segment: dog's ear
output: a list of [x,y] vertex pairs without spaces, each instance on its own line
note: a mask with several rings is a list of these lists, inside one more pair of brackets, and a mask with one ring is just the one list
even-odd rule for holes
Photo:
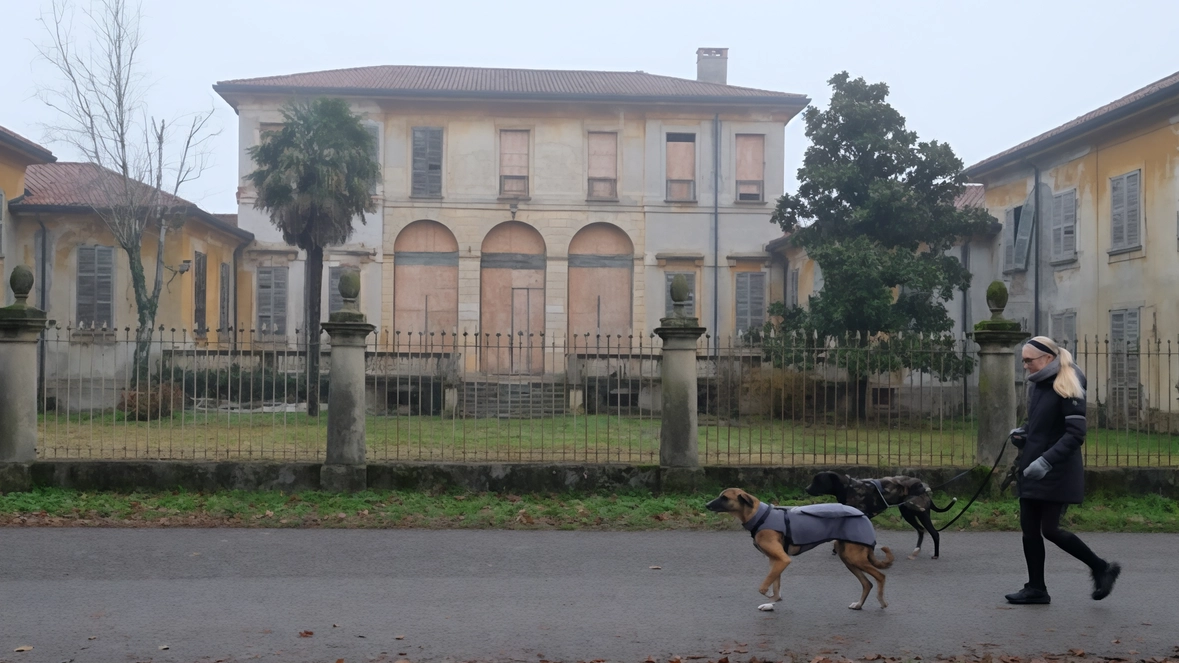
[[743,492],[738,495],[738,502],[748,507],[752,508],[754,503],[753,498],[748,494]]

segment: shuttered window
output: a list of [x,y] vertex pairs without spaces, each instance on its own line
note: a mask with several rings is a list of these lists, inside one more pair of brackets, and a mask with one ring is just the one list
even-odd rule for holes
[[1116,419],[1116,423],[1126,423],[1138,414],[1140,394],[1140,359],[1139,355],[1140,329],[1140,311],[1136,308],[1111,311],[1111,328],[1109,352],[1111,413]]
[[204,336],[207,332],[207,255],[200,252],[195,252],[193,269],[194,297],[194,331],[199,336]]
[[738,334],[751,330],[760,329],[764,326],[766,315],[766,274],[761,272],[742,272],[736,274],[736,330]]
[[339,290],[339,285],[342,275],[350,271],[353,272],[359,271],[354,267],[350,266],[337,266],[329,268],[329,303],[328,310],[329,314],[338,311],[342,310],[344,302],[343,298]]
[[1004,259],[1004,272],[1023,270],[1018,264],[1016,249],[1017,237],[1020,230],[1020,224],[1022,216],[1023,206],[1019,206],[1006,210],[1003,231]]
[[286,335],[286,328],[288,267],[258,267],[257,304],[258,331],[263,334]]
[[231,266],[226,263],[221,263],[219,273],[219,331],[227,331],[231,324],[230,308],[231,296]]
[[666,153],[667,201],[696,201],[696,164],[695,159],[696,155],[695,134],[691,133],[668,133],[666,139]]
[[1065,347],[1075,350],[1076,344],[1076,314],[1073,310],[1068,312],[1055,313],[1051,315],[1051,334],[1053,339],[1059,344]]
[[1076,254],[1076,194],[1075,189],[1053,196],[1051,212],[1051,256],[1053,261],[1068,260],[1074,258]]
[[113,247],[95,246],[79,246],[77,250],[77,276],[76,291],[77,295],[76,308],[77,321],[80,327],[89,328],[113,328],[113,287],[114,251]]
[[500,130],[500,194],[504,196],[527,197],[529,193],[529,130]]
[[685,315],[690,317],[695,315],[695,302],[696,272],[665,272],[665,317],[671,317],[674,312],[674,303],[671,296],[671,285],[675,276],[682,274],[686,279],[688,286],[688,296],[684,306]]
[[412,196],[442,197],[442,168],[443,134],[442,128],[426,127],[413,127],[412,184]]
[[1134,171],[1111,179],[1111,251],[1139,248],[1141,244],[1141,202],[1140,179],[1141,171]]
[[589,132],[588,137],[588,197],[592,199],[617,199],[617,134],[612,132]]
[[764,135],[741,134],[736,136],[736,148],[737,156],[736,171],[737,201],[742,202],[762,202],[764,198],[764,157],[765,139]]
[[796,268],[789,271],[787,287],[787,305],[791,307],[796,307],[800,305],[799,281],[800,281],[800,269]]

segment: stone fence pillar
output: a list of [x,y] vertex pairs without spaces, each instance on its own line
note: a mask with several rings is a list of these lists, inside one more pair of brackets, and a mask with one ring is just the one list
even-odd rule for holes
[[25,303],[34,283],[33,271],[23,265],[18,265],[12,273],[9,281],[17,302],[13,306],[0,308],[0,463],[32,463],[35,459],[38,423],[37,418],[37,341],[47,322],[46,313]]
[[342,309],[332,314],[322,328],[330,335],[331,357],[329,389],[326,460],[321,470],[321,490],[333,492],[353,492],[365,490],[367,486],[366,469],[366,384],[365,353],[367,337],[375,328],[359,310],[357,302],[360,288],[359,274],[347,270],[340,278],[339,289],[344,301]]
[[1002,314],[1007,302],[1007,289],[1001,281],[995,281],[987,288],[987,302],[993,318],[975,324],[971,337],[979,346],[979,400],[977,409],[978,425],[976,448],[976,464],[986,466],[994,463],[1010,431],[1016,426],[1017,398],[1015,383],[1015,348],[1031,335],[1022,331],[1019,323],[1003,319]]
[[688,292],[687,280],[681,275],[676,275],[671,286],[671,296],[673,303],[673,317],[661,318],[661,326],[654,331],[663,341],[661,365],[661,405],[662,419],[660,437],[660,467],[665,468],[679,468],[693,470],[699,468],[697,417],[697,341],[705,331],[695,317],[687,317],[684,310]]

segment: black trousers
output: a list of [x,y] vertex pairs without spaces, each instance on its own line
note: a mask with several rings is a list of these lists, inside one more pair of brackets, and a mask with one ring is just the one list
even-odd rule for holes
[[1099,557],[1078,537],[1073,533],[1060,529],[1059,524],[1067,505],[1062,503],[1020,498],[1020,516],[1023,546],[1029,579],[1028,586],[1037,589],[1046,590],[1045,579],[1045,552],[1044,539],[1048,539],[1063,550],[1084,563],[1095,572],[1105,571],[1107,562]]

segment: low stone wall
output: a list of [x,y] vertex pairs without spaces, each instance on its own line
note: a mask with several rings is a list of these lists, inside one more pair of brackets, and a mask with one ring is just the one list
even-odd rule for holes
[[[817,470],[813,467],[735,467],[711,466],[696,470],[671,469],[652,466],[554,464],[389,463],[367,465],[367,486],[375,490],[388,489],[432,491],[453,489],[502,493],[595,492],[622,490],[713,493],[732,485],[754,493],[802,490]],[[23,491],[38,487],[57,487],[91,491],[178,490],[208,492],[220,490],[278,490],[295,492],[320,489],[320,463],[130,461],[86,461],[64,460],[19,464],[0,464],[0,492]],[[1156,494],[1179,499],[1179,468],[1115,468],[1086,470],[1087,490],[1109,494]],[[934,488],[963,472],[967,468],[835,467],[829,469],[859,477],[877,477],[904,474],[918,476]],[[946,493],[968,498],[986,475],[987,469],[979,467],[945,487]],[[998,473],[990,485],[993,491],[1001,478]]]

